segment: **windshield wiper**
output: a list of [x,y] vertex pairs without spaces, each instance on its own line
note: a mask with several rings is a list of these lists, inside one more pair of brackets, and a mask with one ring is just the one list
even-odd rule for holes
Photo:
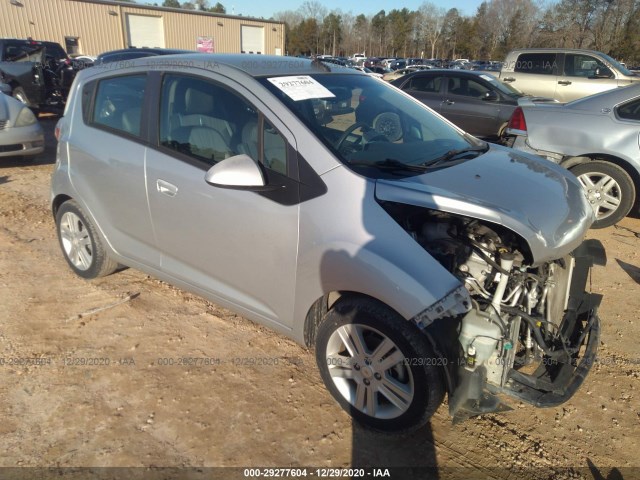
[[352,162],[348,162],[349,165],[374,167],[382,170],[391,171],[405,171],[422,173],[426,171],[427,167],[423,165],[418,165],[406,164],[395,159],[385,159],[385,160],[373,162],[358,161]]
[[426,166],[431,167],[448,161],[453,160],[459,157],[470,154],[476,154],[485,153],[489,148],[489,144],[485,144],[481,146],[471,147],[460,149],[451,150],[442,155],[441,156],[423,163],[422,166]]

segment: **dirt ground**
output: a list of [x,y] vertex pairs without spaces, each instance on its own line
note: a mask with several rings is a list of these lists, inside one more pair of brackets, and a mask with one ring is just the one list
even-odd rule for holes
[[[60,253],[48,204],[50,175],[56,155],[52,132],[56,118],[40,117],[49,139],[46,153],[35,161],[0,160],[0,453],[0,467],[296,467],[436,467],[432,470],[417,470],[416,478],[640,478],[640,241],[640,219],[627,217],[618,227],[591,232],[590,236],[601,239],[608,253],[608,266],[592,270],[592,290],[603,295],[601,344],[598,360],[578,394],[560,408],[540,409],[509,400],[513,410],[499,415],[487,415],[453,426],[445,404],[435,415],[429,427],[408,437],[396,438],[368,433],[352,423],[323,387],[311,352],[216,305],[131,269],[94,281],[85,281],[71,273]],[[391,478],[410,478],[406,471]]]

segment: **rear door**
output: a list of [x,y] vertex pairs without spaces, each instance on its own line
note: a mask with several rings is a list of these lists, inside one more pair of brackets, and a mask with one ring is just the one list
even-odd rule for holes
[[83,104],[82,115],[74,114],[71,137],[74,141],[69,144],[70,178],[81,199],[116,252],[129,259],[155,268],[159,267],[159,258],[149,214],[144,176],[144,167],[147,153],[145,132],[147,104],[151,99],[145,96],[147,73],[111,76],[83,85],[81,100]]
[[494,90],[479,78],[474,78],[464,75],[450,75],[445,78],[445,93],[441,109],[442,115],[461,128],[475,136],[484,137],[496,137],[502,124],[499,119],[500,105],[498,101],[484,100],[485,95]]
[[532,53],[521,53],[516,60],[514,65],[508,65],[509,69],[513,68],[513,72],[506,72],[501,76],[500,80],[511,85],[525,94],[552,98],[556,98],[556,93],[558,85],[558,78],[560,70],[558,54],[554,52],[536,52]]
[[414,74],[403,84],[402,89],[434,110],[440,112],[444,94],[443,87],[443,76],[438,74]]

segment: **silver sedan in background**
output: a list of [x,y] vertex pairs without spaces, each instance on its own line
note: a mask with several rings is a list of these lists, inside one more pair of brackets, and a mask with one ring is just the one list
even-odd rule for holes
[[44,152],[44,133],[34,113],[22,103],[5,93],[11,89],[5,84],[0,82],[0,158],[18,156],[34,156]]
[[591,228],[602,228],[613,225],[629,214],[632,208],[638,209],[636,193],[640,188],[640,85],[627,86],[587,97],[565,104],[532,104],[515,109],[507,128],[508,144],[520,150],[540,155],[567,168],[576,175],[586,191],[590,203],[595,211],[597,219]]

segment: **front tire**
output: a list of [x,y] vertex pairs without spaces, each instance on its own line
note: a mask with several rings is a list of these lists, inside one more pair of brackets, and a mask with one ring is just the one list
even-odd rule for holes
[[426,337],[413,325],[387,306],[366,298],[354,298],[339,301],[326,315],[319,327],[316,338],[316,360],[325,385],[338,403],[362,425],[375,430],[389,432],[409,432],[424,426],[443,401],[445,390],[441,370],[443,359],[436,358]]
[[65,258],[71,269],[78,275],[87,279],[91,279],[112,274],[119,265],[109,257],[96,228],[76,201],[70,200],[63,203],[59,208],[56,215],[56,225],[59,242]]
[[616,224],[628,214],[634,204],[636,195],[634,183],[628,173],[620,167],[607,161],[596,160],[577,165],[570,170],[578,179],[587,193],[588,199],[596,215],[596,219],[591,228],[598,229],[607,227]]

